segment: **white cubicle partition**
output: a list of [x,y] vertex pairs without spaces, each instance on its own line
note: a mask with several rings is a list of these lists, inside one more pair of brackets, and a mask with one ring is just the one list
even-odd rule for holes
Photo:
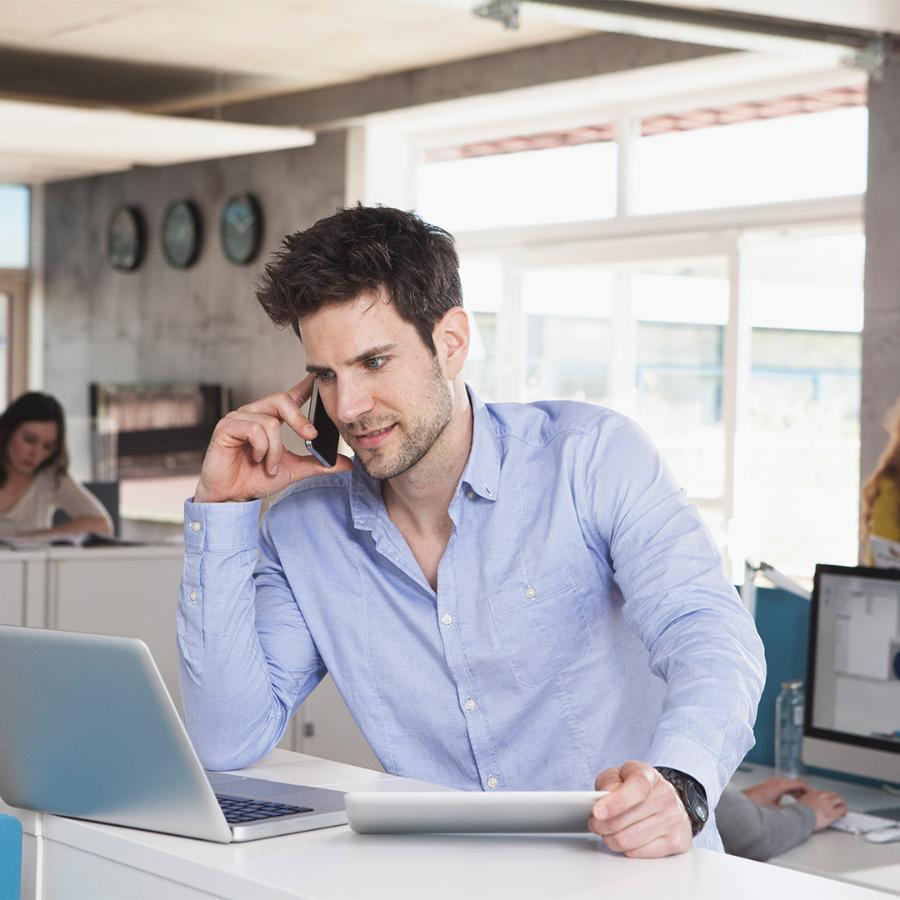
[[41,551],[35,552],[0,551],[0,624],[21,626],[26,625],[40,627],[44,625],[44,612],[46,577],[46,553]]
[[175,624],[175,616],[183,555],[182,546],[155,546],[94,548],[53,548],[47,552],[47,579],[45,628],[140,638],[148,645],[170,693],[180,710],[180,695]]

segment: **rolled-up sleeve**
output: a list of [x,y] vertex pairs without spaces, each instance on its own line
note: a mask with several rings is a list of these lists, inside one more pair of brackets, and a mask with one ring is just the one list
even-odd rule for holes
[[203,765],[212,770],[242,768],[255,762],[279,741],[293,712],[324,675],[324,668],[268,536],[259,529],[260,502],[201,504],[185,502],[185,556],[177,616],[177,629],[185,723]]
[[649,651],[650,668],[667,686],[662,716],[654,735],[647,762],[682,770],[704,784],[711,807],[716,805],[723,788],[754,741],[752,729],[765,677],[764,653],[755,625],[723,571],[722,560],[697,510],[689,503],[647,436],[629,419],[619,417],[605,421],[584,459],[596,539],[606,545],[616,582],[622,592],[624,616]]

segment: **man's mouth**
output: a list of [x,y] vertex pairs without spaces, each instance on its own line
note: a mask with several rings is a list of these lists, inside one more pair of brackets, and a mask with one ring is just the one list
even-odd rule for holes
[[380,445],[393,431],[397,423],[391,425],[380,429],[365,432],[361,432],[353,435],[354,442],[359,446],[366,449],[371,449]]

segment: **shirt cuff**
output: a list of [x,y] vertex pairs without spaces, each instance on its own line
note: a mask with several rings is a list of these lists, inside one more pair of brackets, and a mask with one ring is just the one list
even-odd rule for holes
[[709,808],[714,809],[718,802],[725,784],[719,761],[715,755],[691,740],[671,735],[662,739],[654,740],[647,762],[654,767],[663,766],[685,773],[699,782],[705,790]]
[[257,548],[259,540],[259,524],[261,501],[209,503],[197,503],[190,499],[184,503],[184,539],[186,551],[198,553],[204,551],[219,551],[232,552]]

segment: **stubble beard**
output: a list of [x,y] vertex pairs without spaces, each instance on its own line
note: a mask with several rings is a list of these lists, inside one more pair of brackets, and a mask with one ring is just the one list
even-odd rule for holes
[[[369,477],[381,480],[386,480],[398,477],[420,462],[432,448],[452,418],[453,406],[452,393],[443,377],[438,363],[435,359],[426,397],[423,402],[425,411],[421,417],[403,424],[397,423],[405,435],[400,447],[392,454],[385,453],[379,449],[373,452],[362,451],[356,454]],[[379,423],[363,421],[361,430],[369,431],[379,428]]]

